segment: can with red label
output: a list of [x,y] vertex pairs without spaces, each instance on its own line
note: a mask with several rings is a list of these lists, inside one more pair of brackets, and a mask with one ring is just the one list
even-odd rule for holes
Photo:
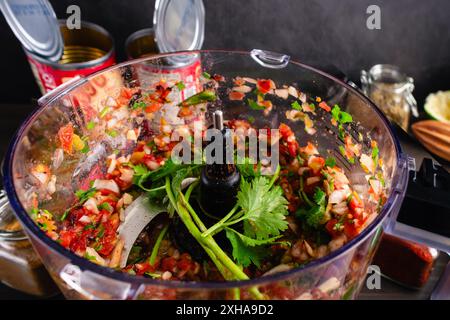
[[[172,93],[180,93],[180,97],[171,97],[173,101],[182,101],[201,90],[199,79],[201,75],[201,61],[198,54],[187,54],[184,60],[160,59],[156,65],[154,60],[134,65],[134,76],[137,83],[136,84],[142,87],[148,87],[156,83],[161,79],[168,82],[175,83],[183,83],[183,89]],[[129,59],[134,59],[154,55],[158,53],[154,37],[153,29],[150,28],[137,31],[129,36],[126,42],[125,47],[126,52]]]
[[112,38],[106,30],[96,24],[80,21],[80,25],[68,27],[64,21],[56,19],[56,15],[48,0],[29,0],[25,2],[20,0],[2,0],[0,4],[0,8],[15,35],[21,42],[34,75],[42,93],[45,94],[68,80],[78,75],[84,76],[115,64],[114,43]]
[[[125,43],[125,49],[129,60],[162,53],[201,49],[204,37],[204,8],[202,0],[185,1],[181,0],[158,0],[155,4],[155,8],[153,20],[154,27],[137,31],[129,36]],[[174,101],[182,101],[201,90],[200,79],[202,71],[200,54],[190,53],[182,56],[166,57],[152,62],[137,64],[134,68],[134,74],[137,84],[144,87],[158,82],[159,77],[171,83],[183,82],[183,89],[179,91],[179,97],[172,97]],[[180,21],[179,17],[184,17]]]
[[61,20],[60,28],[63,38],[64,44],[62,56],[58,61],[53,62],[26,51],[27,58],[39,86],[43,94],[55,88],[65,82],[78,75],[85,76],[115,64],[114,44],[113,40],[109,33],[103,28],[95,24],[87,22],[81,22],[81,28],[69,30]]

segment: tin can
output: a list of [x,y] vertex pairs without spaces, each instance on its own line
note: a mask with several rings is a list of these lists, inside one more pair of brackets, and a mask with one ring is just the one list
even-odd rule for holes
[[78,75],[85,76],[115,64],[114,41],[109,33],[103,28],[93,23],[82,21],[80,29],[68,29],[64,21],[60,20],[59,23],[64,45],[62,54],[58,61],[53,61],[37,55],[25,49],[27,58],[40,89],[43,95],[65,82]]
[[[185,59],[175,61],[169,58],[161,59],[158,64],[145,62],[135,65],[134,70],[134,77],[138,85],[142,87],[150,86],[152,84],[158,83],[161,78],[165,81],[175,83],[182,82],[185,88],[179,92],[179,97],[170,97],[174,101],[182,101],[201,90],[200,82],[199,80],[202,73],[200,55],[193,53],[185,55]],[[158,52],[153,30],[149,28],[137,31],[129,36],[125,43],[125,50],[129,59],[136,59],[157,54]]]
[[126,40],[125,45],[125,49],[128,59],[135,59],[147,56],[150,56],[159,53],[159,51],[156,44],[154,30],[151,28],[147,28],[145,29],[139,30],[131,34]]

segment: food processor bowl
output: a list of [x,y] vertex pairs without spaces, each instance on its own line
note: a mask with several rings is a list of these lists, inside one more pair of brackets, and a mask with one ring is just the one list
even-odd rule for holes
[[[260,50],[250,52],[208,51],[185,52],[153,56],[123,63],[90,76],[76,79],[59,87],[39,100],[40,107],[21,126],[11,145],[4,164],[4,182],[10,203],[40,257],[65,296],[70,299],[232,299],[232,288],[246,288],[257,286],[271,299],[354,299],[364,284],[368,267],[377,248],[384,222],[397,213],[403,199],[408,177],[407,162],[387,120],[371,101],[353,87],[319,70],[291,60],[288,56]],[[42,206],[52,212],[62,212],[71,205],[74,191],[81,186],[97,164],[115,149],[123,149],[127,147],[122,139],[103,135],[94,137],[86,127],[93,115],[101,111],[107,97],[114,96],[124,87],[140,86],[142,90],[156,81],[172,79],[182,74],[189,83],[190,95],[199,90],[198,77],[218,74],[230,79],[241,77],[272,80],[278,85],[293,85],[311,97],[320,97],[331,105],[337,104],[353,116],[353,123],[345,130],[362,144],[363,152],[369,153],[371,139],[378,141],[379,155],[382,159],[387,199],[380,211],[360,234],[338,249],[325,256],[290,270],[280,267],[280,271],[247,281],[205,282],[164,281],[132,275],[97,265],[69,251],[45,235],[29,215],[37,190],[30,176],[30,167],[37,163],[53,163],[58,129],[68,122],[95,142],[89,153],[73,158],[58,175],[55,192],[50,199],[44,199]],[[285,111],[292,109],[290,105],[277,104],[269,114],[263,115],[260,110],[253,110],[240,101],[229,101],[224,97],[210,106],[211,110],[222,109],[225,119],[252,119],[255,127],[277,128],[281,122],[288,123],[303,147],[309,140],[317,144],[320,152],[333,154],[356,190],[363,195],[368,193],[366,174],[357,162],[351,163],[338,151],[343,142],[339,139],[337,130],[319,113],[313,118],[317,134],[311,136],[305,131],[303,122],[288,122]],[[233,86],[231,80],[222,83],[219,92]],[[252,298],[244,293],[241,298]]]

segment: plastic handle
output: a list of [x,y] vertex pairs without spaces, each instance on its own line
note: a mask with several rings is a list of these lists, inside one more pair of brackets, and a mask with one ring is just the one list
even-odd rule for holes
[[38,100],[38,105],[41,106],[48,104],[50,102],[57,96],[63,92],[67,92],[67,91],[85,81],[86,81],[86,78],[82,76],[78,75],[63,83],[57,87],[48,92],[40,98]]
[[284,54],[268,51],[257,49],[253,49],[250,54],[253,59],[259,64],[264,67],[275,69],[280,69],[284,68],[289,64],[290,56]]
[[60,272],[60,277],[69,288],[79,293],[88,299],[93,300],[101,300],[101,298],[96,296],[90,292],[84,289],[81,284],[81,280],[82,272],[78,266],[71,264],[67,264]]

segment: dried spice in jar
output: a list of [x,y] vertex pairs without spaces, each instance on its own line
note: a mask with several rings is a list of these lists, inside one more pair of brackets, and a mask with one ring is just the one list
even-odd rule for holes
[[368,72],[363,70],[361,73],[361,83],[365,93],[378,107],[387,117],[391,121],[396,123],[407,132],[408,129],[411,111],[416,118],[418,115],[417,108],[417,104],[412,94],[414,88],[413,79],[400,72],[398,67],[390,65],[374,65]]

